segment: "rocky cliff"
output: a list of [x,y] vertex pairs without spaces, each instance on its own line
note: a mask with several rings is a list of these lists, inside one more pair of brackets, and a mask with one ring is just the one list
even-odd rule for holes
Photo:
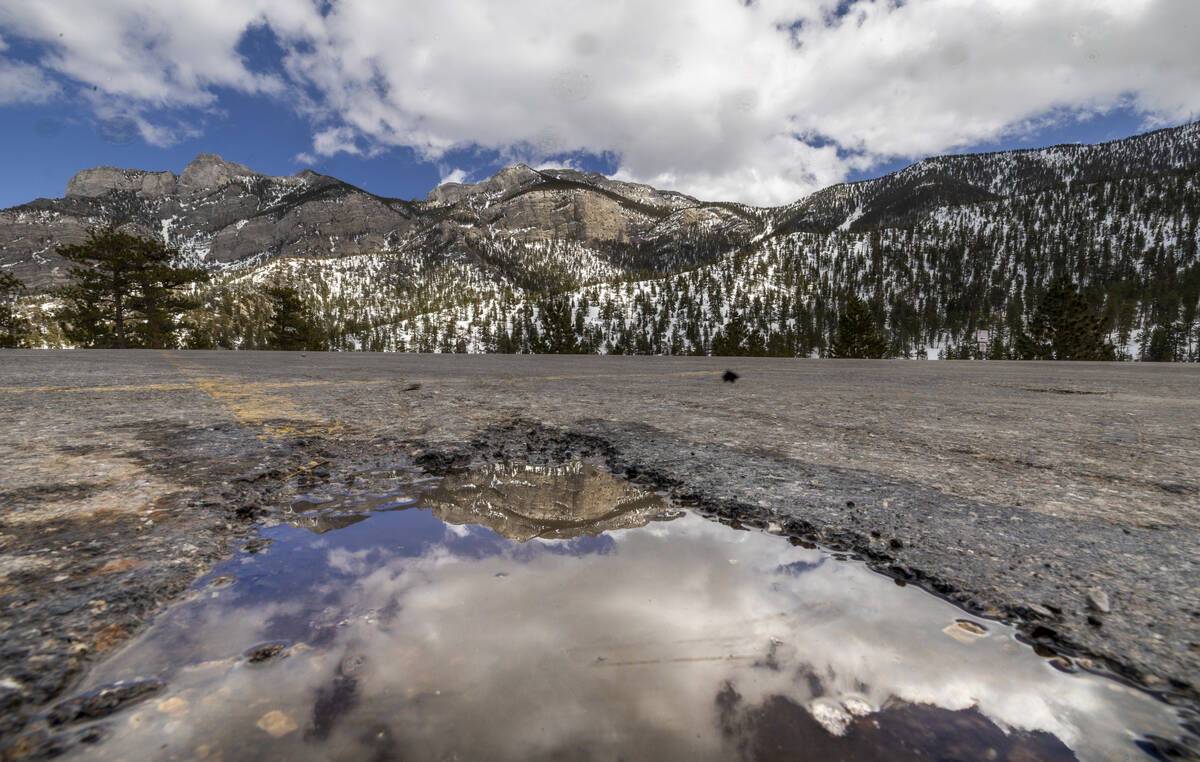
[[409,202],[378,197],[338,180],[306,170],[292,177],[269,177],[212,154],[201,154],[180,174],[102,167],[81,171],[69,180],[64,198],[39,200],[0,212],[0,263],[36,288],[62,280],[64,261],[54,253],[58,246],[81,242],[89,228],[112,223],[137,234],[155,237],[179,249],[191,260],[218,267],[269,259],[276,256],[347,253],[384,248],[410,227],[415,215]]
[[55,252],[58,247],[83,241],[89,228],[110,224],[166,242],[194,261],[215,268],[249,266],[280,257],[305,257],[417,250],[444,257],[470,258],[485,239],[503,238],[524,244],[556,240],[590,244],[656,245],[668,252],[679,233],[718,230],[744,238],[756,232],[751,218],[720,205],[707,205],[685,195],[567,170],[543,172],[516,164],[477,184],[443,184],[418,203],[382,197],[308,169],[291,177],[270,177],[212,154],[200,154],[181,174],[103,167],[83,170],[70,179],[62,199],[41,199],[0,212],[0,264],[37,289],[62,281],[65,262]]

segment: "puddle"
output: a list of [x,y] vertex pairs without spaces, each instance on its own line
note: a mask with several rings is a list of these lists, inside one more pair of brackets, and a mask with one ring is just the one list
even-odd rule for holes
[[[1176,710],[1114,681],[1085,673],[1065,674],[1015,640],[1012,629],[972,616],[912,586],[900,587],[864,567],[765,533],[738,531],[679,509],[582,463],[556,468],[498,465],[463,476],[431,481],[405,469],[365,472],[347,484],[305,492],[246,550],[205,577],[186,599],[160,616],[145,633],[92,671],[79,694],[129,693],[138,700],[107,715],[66,721],[77,742],[67,755],[127,759],[673,759],[969,760],[1149,759],[1147,736],[1180,737]],[[117,682],[156,690],[105,687]]]

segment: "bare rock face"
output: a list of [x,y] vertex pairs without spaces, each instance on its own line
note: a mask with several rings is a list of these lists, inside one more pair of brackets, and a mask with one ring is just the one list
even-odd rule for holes
[[[471,240],[471,231],[464,226],[502,233],[527,242],[561,239],[585,242],[608,242],[629,243],[650,235],[659,221],[681,210],[700,209],[701,202],[683,194],[655,189],[647,185],[616,181],[599,174],[560,169],[534,170],[522,163],[504,169],[489,179],[475,184],[448,183],[435,188],[427,197],[431,205],[452,207],[439,225],[441,245],[452,245],[456,239]],[[676,229],[696,224],[723,223],[726,218],[699,210],[693,217],[676,221]]]
[[187,166],[179,179],[179,188],[185,192],[204,192],[221,188],[241,178],[256,179],[264,176],[238,163],[226,161],[216,154],[205,153],[198,156]]
[[[195,262],[217,267],[257,264],[279,256],[312,257],[410,249],[436,256],[469,257],[488,239],[499,237],[525,242],[563,240],[584,243],[629,243],[673,236],[694,224],[709,229],[728,221],[708,210],[681,217],[703,205],[689,196],[570,170],[536,170],[519,163],[475,184],[445,183],[429,193],[426,203],[380,197],[309,169],[289,177],[270,177],[214,154],[197,155],[181,174],[101,167],[81,171],[69,180],[64,199],[44,199],[0,212],[0,264],[35,289],[57,284],[65,279],[65,261],[55,253],[59,246],[84,241],[89,229],[111,224],[135,234],[158,238]],[[668,230],[662,228],[663,219],[674,219]]]
[[101,197],[113,191],[122,192],[133,192],[143,197],[154,198],[174,193],[177,186],[177,178],[173,172],[148,172],[110,167],[99,167],[79,172],[68,181],[65,193],[66,197]]
[[135,170],[122,170],[114,167],[104,166],[81,171],[73,176],[68,182],[65,193],[67,197],[77,196],[88,197],[95,197],[104,195],[112,190],[123,191],[131,191],[139,187],[142,172]]
[[477,184],[446,183],[438,186],[427,195],[427,201],[438,204],[456,204],[474,196],[493,197],[510,193],[517,190],[544,182],[546,178],[540,173],[523,164],[517,164],[503,169],[494,176]]
[[663,191],[646,184],[626,182],[611,179],[598,173],[586,173],[570,169],[551,169],[542,171],[543,175],[557,179],[587,185],[618,195],[631,201],[667,212],[698,206],[701,202],[693,197],[673,191]]
[[491,209],[485,219],[491,224],[514,232],[528,240],[541,240],[560,238],[588,241],[623,241],[628,239],[636,224],[636,215],[627,214],[617,201],[602,195],[581,190],[543,190],[535,188]]
[[172,171],[146,173],[142,179],[140,191],[143,196],[150,197],[159,197],[176,193],[178,178]]

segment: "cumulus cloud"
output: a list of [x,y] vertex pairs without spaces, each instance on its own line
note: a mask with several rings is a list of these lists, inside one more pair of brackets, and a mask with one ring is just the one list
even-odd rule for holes
[[47,101],[59,93],[60,87],[40,69],[26,63],[0,60],[0,104],[19,103],[39,103]]
[[466,181],[467,177],[467,172],[459,167],[455,169],[444,169],[441,174],[439,181],[439,185],[449,183],[462,183]]
[[333,156],[339,153],[360,154],[361,152],[355,142],[356,131],[349,127],[335,127],[322,130],[314,134],[313,145],[315,153],[320,156]]
[[[782,203],[884,160],[927,155],[1027,131],[1037,124],[1129,108],[1144,115],[1147,126],[1182,122],[1200,115],[1199,3],[1192,0],[857,0],[762,0],[626,1],[535,0],[404,3],[402,9],[368,0],[343,0],[328,7],[277,0],[211,0],[171,8],[145,0],[63,1],[0,5],[0,29],[48,45],[40,68],[150,106],[212,107],[220,87],[287,100],[313,125],[312,155],[372,154],[391,146],[410,146],[420,158],[439,164],[451,150],[479,150],[537,165],[571,154],[610,154],[620,176],[707,197]],[[282,61],[265,67],[238,52],[245,34],[268,29],[282,51]]]

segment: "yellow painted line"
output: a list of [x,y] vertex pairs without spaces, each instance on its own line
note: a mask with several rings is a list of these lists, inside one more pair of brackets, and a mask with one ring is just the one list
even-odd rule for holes
[[263,428],[266,435],[275,438],[310,435],[335,436],[344,430],[344,426],[338,422],[329,423],[317,420],[303,411],[291,400],[283,396],[264,393],[261,387],[257,388],[219,377],[195,377],[191,379],[194,387],[207,394],[225,409],[240,423],[247,426]]
[[[230,379],[224,381],[228,384],[237,384],[249,390],[281,389],[315,387],[366,386],[406,383],[438,384],[483,381],[491,380],[486,377],[474,378],[417,378],[399,375],[392,379],[358,380],[323,380],[280,382],[236,382]],[[0,387],[0,393],[12,394],[31,393],[123,393],[146,391],[189,391],[195,389],[195,384],[153,384],[98,386],[42,386]],[[684,371],[667,373],[622,373],[502,377],[496,380],[508,383],[535,381],[557,381],[617,378],[655,378],[722,375],[723,371]],[[204,372],[203,367],[176,365],[182,371]]]
[[181,391],[192,390],[192,386],[188,384],[150,384],[146,385],[133,385],[111,386],[83,387],[53,386],[29,387],[0,387],[0,393],[16,394],[21,393],[62,393],[85,392],[125,392],[148,391]]
[[206,394],[243,426],[263,429],[258,438],[279,438],[303,436],[339,437],[346,429],[339,421],[323,421],[299,408],[293,400],[277,394],[269,394],[264,390],[303,386],[331,385],[335,382],[298,382],[251,384],[216,376],[197,375],[207,370],[195,364],[178,361],[167,355],[167,361],[189,379],[191,387]]
[[[20,387],[0,387],[0,393],[58,393],[111,392],[166,391],[188,391],[196,388],[191,384],[146,384],[142,385],[98,386],[82,386],[78,387],[60,386]],[[347,381],[310,381],[288,382],[256,382],[243,384],[248,388],[263,389],[306,387],[374,385],[397,383],[393,380],[349,380]]]

